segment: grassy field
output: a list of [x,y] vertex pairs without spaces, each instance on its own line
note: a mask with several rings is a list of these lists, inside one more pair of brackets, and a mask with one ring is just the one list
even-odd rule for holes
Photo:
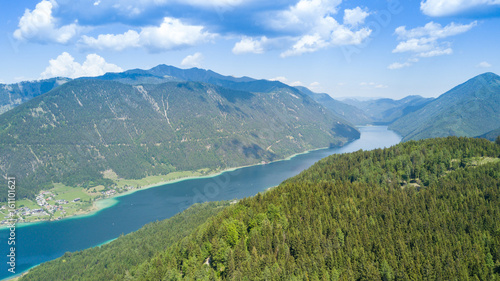
[[[100,185],[86,189],[81,187],[73,187],[67,186],[61,183],[54,183],[54,187],[48,191],[53,195],[43,195],[49,205],[54,206],[59,206],[56,200],[67,200],[68,204],[61,204],[64,210],[56,210],[52,216],[48,215],[44,216],[29,215],[24,217],[26,222],[30,222],[48,219],[57,219],[90,212],[96,209],[96,206],[92,203],[99,198],[108,197],[101,193],[110,189]],[[113,180],[116,185],[115,189],[116,193],[111,196],[130,190],[125,187],[132,187],[132,189],[153,185],[183,178],[204,176],[213,171],[209,169],[201,169],[196,171],[182,171],[170,173],[166,175],[152,176],[136,180],[131,180],[119,179],[114,172],[110,170],[104,172],[104,176]],[[16,208],[27,207],[32,210],[42,208],[34,201],[27,199],[16,201]],[[0,211],[0,220],[5,220],[10,210],[5,209]],[[77,202],[72,201],[77,198],[81,199]]]
[[142,187],[146,186],[174,180],[182,178],[203,176],[206,175],[210,172],[210,169],[202,169],[195,171],[185,171],[173,172],[166,175],[151,176],[141,179],[136,180],[132,179],[131,180],[127,179],[116,179],[114,180],[118,187],[122,188],[126,186],[138,187]]

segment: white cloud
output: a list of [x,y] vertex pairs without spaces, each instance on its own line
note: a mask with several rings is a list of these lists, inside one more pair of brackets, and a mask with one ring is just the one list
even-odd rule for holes
[[425,0],[420,3],[420,8],[423,13],[427,15],[436,17],[445,16],[457,15],[465,13],[469,11],[485,10],[489,10],[500,7],[500,0]]
[[296,81],[289,84],[289,85],[293,87],[300,86],[304,86],[304,84],[300,81]]
[[109,49],[119,51],[128,48],[134,48],[143,47],[152,52],[162,51],[182,48],[195,45],[204,42],[206,42],[216,37],[216,34],[205,31],[203,26],[189,25],[183,23],[177,19],[165,17],[160,26],[151,26],[142,28],[140,32],[130,30],[122,34],[102,34],[95,38],[87,36],[82,36],[81,43],[85,46],[97,49]]
[[309,89],[311,89],[313,91],[319,92],[322,88],[320,83],[316,81],[311,83],[310,82]]
[[366,18],[370,13],[364,10],[359,7],[357,7],[353,9],[345,9],[344,12],[344,16],[343,20],[344,24],[350,25],[354,27],[360,25],[358,24],[363,24]]
[[388,66],[388,69],[394,70],[396,69],[400,69],[402,68],[411,66],[411,63],[409,62],[401,63],[395,62]]
[[373,82],[361,82],[360,85],[363,89],[379,89],[388,88],[388,86],[386,85],[380,84]]
[[312,35],[306,35],[302,37],[288,50],[282,53],[281,52],[281,57],[285,57],[290,56],[304,54],[302,53],[314,52],[318,50],[327,46],[328,45],[320,35],[316,33]]
[[286,84],[288,81],[288,79],[287,78],[283,76],[278,76],[280,77],[276,77],[268,80],[273,81],[278,81]]
[[445,55],[451,55],[453,52],[454,51],[450,48],[442,49],[438,48],[427,52],[422,52],[418,54],[419,57],[423,57],[423,58],[427,57],[431,57]]
[[52,16],[52,10],[57,7],[57,3],[54,1],[43,0],[37,4],[33,12],[26,8],[24,15],[19,19],[18,29],[14,31],[14,38],[25,41],[26,40],[31,40],[43,43],[54,42],[64,44],[68,43],[79,31],[82,28],[75,23],[58,27],[58,20]]
[[477,25],[477,21],[471,22],[473,23],[463,25],[461,24],[456,24],[453,22],[443,27],[440,24],[432,22],[427,23],[425,26],[407,30],[405,26],[401,26],[395,29],[395,33],[399,39],[424,38],[422,37],[431,38],[436,38],[434,39],[444,38],[460,34],[468,31],[472,28]]
[[267,13],[265,21],[270,29],[290,34],[293,38],[294,43],[289,49],[281,53],[281,57],[296,55],[313,52],[329,47],[347,45],[356,45],[360,44],[371,34],[371,30],[367,28],[358,28],[357,26],[363,22],[366,17],[363,13],[358,13],[358,11],[364,12],[359,7],[351,10],[346,10],[347,20],[344,24],[338,23],[331,15],[338,13],[338,7],[342,1],[340,0],[300,0],[297,4],[277,13]]
[[489,68],[493,66],[489,63],[485,61],[484,61],[480,63],[475,67],[484,68]]
[[181,65],[187,67],[200,67],[204,57],[203,56],[200,52],[196,52],[195,54],[186,56],[183,60],[182,59]]
[[137,47],[141,47],[140,38],[140,34],[133,30],[129,30],[122,34],[112,35],[114,34],[102,34],[95,38],[84,35],[81,40],[83,44],[89,47],[102,50],[105,49],[111,49],[116,51],[120,51],[126,48]]
[[100,76],[108,72],[121,72],[123,69],[113,64],[107,63],[103,58],[96,54],[91,54],[87,55],[86,59],[82,64],[75,62],[73,57],[68,52],[64,52],[56,58],[49,61],[49,65],[41,75],[42,80],[43,79],[54,77],[67,77],[71,78]]
[[265,46],[268,42],[268,40],[266,36],[264,36],[259,39],[255,39],[248,37],[243,37],[240,41],[236,43],[232,50],[233,54],[240,54],[249,53],[262,54],[265,50]]
[[[450,47],[451,43],[446,41],[442,41],[442,39],[452,36],[458,35],[468,31],[477,25],[476,21],[469,24],[457,24],[453,22],[443,27],[443,26],[437,23],[431,22],[422,27],[418,27],[407,30],[405,26],[401,26],[395,29],[395,33],[400,41],[392,52],[395,53],[401,53],[408,52],[413,53],[414,56],[424,58],[445,55],[451,55],[454,50]],[[392,69],[396,69],[411,66],[410,60],[406,63],[396,63],[392,64],[387,68]]]
[[254,0],[143,0],[139,1],[135,0],[129,1],[119,1],[124,2],[124,6],[134,6],[143,8],[146,7],[154,7],[161,6],[166,4],[177,3],[185,5],[188,5],[196,7],[207,8],[230,8],[242,5]]

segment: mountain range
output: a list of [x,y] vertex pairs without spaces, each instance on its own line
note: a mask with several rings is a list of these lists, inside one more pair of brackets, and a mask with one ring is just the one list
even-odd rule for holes
[[386,98],[375,99],[362,101],[355,99],[347,99],[343,100],[343,103],[359,108],[369,119],[371,124],[378,125],[388,125],[392,123],[396,120],[406,115],[419,109],[434,99],[432,98],[424,98],[420,96],[408,96],[402,99],[397,100]]
[[404,116],[392,123],[389,128],[401,134],[405,138],[402,140],[415,140],[427,138],[450,136],[467,136],[472,137],[482,135],[499,128],[500,120],[500,76],[493,73],[485,73],[469,80],[462,84],[457,86],[435,99],[429,102],[419,109]]
[[353,124],[358,125],[366,125],[372,123],[372,119],[362,110],[354,106],[334,99],[329,95],[325,93],[316,93],[305,87],[301,86],[297,86],[296,88],[302,92],[308,95],[316,101],[334,113],[338,116]]
[[[276,160],[311,149],[339,145],[359,137],[357,130],[301,92],[282,83],[269,81],[234,82],[231,89],[212,84],[196,82],[164,82],[156,84],[126,84],[102,78],[95,79],[78,79],[67,82],[0,115],[0,169],[3,174],[14,174],[23,179],[18,190],[19,198],[33,196],[38,190],[50,188],[53,183],[60,182],[70,186],[82,186],[109,185],[113,183],[105,174],[116,174],[117,178],[136,179],[178,171],[192,171],[208,168],[212,171]],[[254,92],[237,90],[236,88],[262,90]]]

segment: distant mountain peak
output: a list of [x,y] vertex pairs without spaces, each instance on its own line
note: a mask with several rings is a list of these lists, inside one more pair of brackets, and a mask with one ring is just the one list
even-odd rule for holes
[[404,138],[403,140],[428,138],[433,137],[442,137],[451,135],[472,137],[484,134],[497,128],[500,121],[500,76],[491,72],[487,72],[476,76],[453,88],[440,96],[419,110],[398,120],[391,125],[390,128],[400,133]]

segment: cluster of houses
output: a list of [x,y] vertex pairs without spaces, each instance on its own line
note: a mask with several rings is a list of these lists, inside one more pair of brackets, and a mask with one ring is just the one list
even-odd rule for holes
[[[28,207],[22,207],[12,211],[11,211],[7,214],[6,219],[1,221],[0,224],[8,224],[10,219],[17,216],[16,222],[17,221],[24,221],[23,217],[26,216],[47,216],[49,215],[48,211],[52,213],[56,211],[55,210],[39,208],[37,209],[31,209]],[[5,206],[2,206],[2,209],[5,209]]]
[[[57,211],[61,211],[62,215],[66,214],[63,205],[71,203],[67,200],[62,199],[55,200],[54,194],[49,191],[41,191],[36,197],[36,204],[41,207],[36,209],[31,209],[28,207],[22,207],[17,209],[12,212],[8,213],[4,220],[0,221],[0,225],[8,224],[11,217],[17,217],[16,221],[24,221],[23,217],[29,216],[38,217],[48,216],[55,213]],[[101,194],[107,197],[117,194],[117,189],[110,189],[105,191],[101,191]],[[75,198],[70,202],[75,203],[80,202],[82,198]],[[5,212],[7,206],[1,206],[0,211]],[[133,186],[126,186],[123,188],[128,190],[133,189]],[[54,200],[55,201],[54,205],[51,205],[47,202]]]
[[110,196],[116,194],[116,190],[112,189],[111,190],[103,191],[100,192],[105,196]]
[[[30,216],[35,217],[39,217],[48,216],[55,213],[57,211],[61,211],[64,215],[66,212],[63,207],[63,205],[70,203],[66,200],[62,199],[56,200],[54,205],[51,205],[47,202],[54,199],[54,194],[48,191],[43,191],[38,195],[36,197],[36,204],[41,207],[36,209],[31,209],[28,207],[22,207],[8,213],[5,220],[0,221],[0,225],[9,223],[9,218],[18,216],[17,217],[16,221],[24,221],[23,217]],[[80,201],[80,198],[76,198],[71,202],[76,202]],[[6,207],[2,205],[1,210],[6,209]]]

